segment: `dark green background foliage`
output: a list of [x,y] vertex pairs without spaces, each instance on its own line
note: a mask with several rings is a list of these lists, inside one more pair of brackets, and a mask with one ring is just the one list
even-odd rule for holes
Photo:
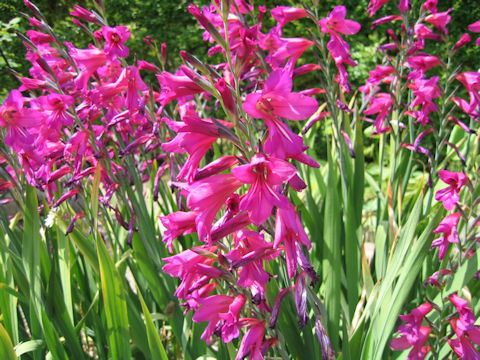
[[[202,31],[199,30],[195,20],[186,9],[191,0],[172,1],[166,0],[105,0],[109,25],[127,25],[133,34],[127,44],[131,51],[131,56],[157,63],[153,53],[142,40],[146,36],[150,36],[159,43],[166,42],[168,50],[170,69],[174,69],[180,62],[178,54],[180,48],[195,54],[202,59],[207,60],[207,51],[209,44],[202,41]],[[368,0],[351,1],[317,0],[305,0],[306,4],[313,9],[317,7],[319,16],[326,16],[333,7],[341,3],[347,6],[347,17],[362,23],[362,30],[356,35],[346,37],[351,46],[352,57],[360,64],[355,68],[349,68],[350,78],[354,85],[361,85],[368,76],[368,72],[381,60],[381,55],[376,52],[376,47],[387,39],[386,31],[389,27],[396,28],[395,24],[381,25],[374,33],[369,29],[373,19],[396,12],[397,1],[391,1],[371,19],[366,12]],[[32,15],[21,0],[2,0],[0,4],[0,48],[2,52],[0,59],[0,99],[4,98],[10,89],[16,88],[18,84],[14,77],[9,74],[6,63],[16,71],[23,75],[28,75],[29,64],[24,59],[25,51],[23,45],[13,32],[13,29],[24,33],[30,28],[26,19],[20,17],[18,10]],[[89,41],[88,37],[72,23],[69,13],[75,4],[91,9],[95,7],[91,1],[80,0],[76,1],[68,0],[53,1],[49,0],[39,0],[34,2],[39,7],[62,41],[70,41],[80,48],[86,47]],[[449,36],[456,40],[466,31],[466,27],[480,18],[480,9],[477,2],[472,0],[458,0],[453,3],[452,21],[449,27]],[[472,46],[460,50],[455,62],[462,62],[466,65],[465,69],[476,70],[479,64],[480,52],[479,47]],[[309,38],[305,28],[311,25],[306,18],[287,25],[284,29],[284,36],[303,36]],[[254,5],[265,5],[269,9],[279,5],[300,6],[300,3],[290,0],[257,0]],[[275,24],[270,15],[264,18],[264,29],[268,29]],[[300,61],[307,62],[316,62],[311,51]],[[439,11],[446,10],[449,2],[439,0]],[[207,0],[192,0],[199,6],[209,4]],[[305,81],[314,80],[307,77]]]

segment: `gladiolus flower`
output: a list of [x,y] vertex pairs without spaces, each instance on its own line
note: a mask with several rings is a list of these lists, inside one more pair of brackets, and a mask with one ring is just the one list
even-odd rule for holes
[[361,26],[358,22],[351,20],[345,19],[346,14],[346,10],[345,6],[336,6],[327,17],[327,18],[319,20],[319,24],[322,32],[327,33],[333,36],[337,35],[339,33],[347,35],[355,34],[360,30]]
[[265,321],[261,321],[256,319],[248,319],[248,325],[251,326],[243,338],[241,343],[235,360],[241,360],[248,356],[253,360],[259,360],[263,359],[262,348],[263,341],[265,330]]
[[216,331],[217,326],[221,326],[222,339],[225,343],[230,341],[239,336],[239,314],[246,300],[245,295],[239,295],[235,297],[224,295],[214,295],[209,297],[198,299],[198,301],[202,306],[195,313],[192,320],[197,323],[205,321],[209,322],[201,337],[204,340],[209,344],[211,343],[211,336]]
[[431,328],[427,326],[422,326],[423,318],[434,308],[430,303],[425,303],[412,310],[410,314],[406,315],[401,315],[399,316],[402,321],[406,322],[406,324],[400,326],[398,332],[403,335],[399,338],[393,339],[390,343],[390,348],[393,350],[405,350],[413,346],[413,347],[409,354],[407,359],[412,360],[420,360],[424,358],[430,350],[430,346],[423,346],[426,341],[431,330]]
[[167,215],[159,217],[166,230],[162,239],[167,245],[168,250],[172,253],[173,251],[173,240],[180,235],[186,235],[191,233],[196,232],[196,225],[195,220],[198,214],[197,212],[193,211],[187,212],[183,212],[179,211]]
[[252,158],[250,164],[242,165],[232,169],[232,174],[240,181],[247,184],[252,184],[247,194],[242,199],[240,203],[240,211],[248,211],[250,218],[255,225],[259,225],[266,221],[271,214],[274,205],[282,208],[288,206],[288,200],[282,195],[273,189],[275,186],[283,184],[296,174],[296,170],[294,166],[283,160],[273,158],[269,158],[263,154],[257,153]]
[[475,319],[471,308],[467,306],[467,301],[461,298],[455,293],[454,293],[449,296],[449,299],[458,310],[459,318],[455,318],[451,320],[451,324],[457,336],[457,339],[449,339],[448,342],[456,354],[463,359],[476,359],[480,358],[480,354],[473,344],[480,345],[480,327],[474,325]]
[[303,120],[314,114],[318,107],[317,101],[311,97],[307,97],[299,93],[291,92],[292,88],[292,69],[290,65],[283,69],[279,69],[272,72],[266,81],[263,90],[252,94],[247,95],[243,108],[246,113],[255,118],[269,119],[273,116],[277,116],[292,120]]
[[279,26],[282,27],[287,23],[304,17],[308,16],[306,9],[283,6],[278,6],[271,10],[271,14],[273,18],[277,20]]
[[452,172],[445,170],[439,170],[438,174],[441,180],[449,185],[447,188],[437,191],[435,198],[438,201],[442,201],[444,206],[447,211],[449,211],[453,209],[459,200],[459,193],[461,189],[468,181],[468,177],[464,173]]
[[28,129],[39,125],[43,118],[40,112],[35,111],[35,110],[23,107],[24,99],[19,90],[12,90],[9,95],[0,108],[0,127],[3,127],[7,129],[7,133],[5,137],[5,144],[13,147],[17,151],[30,149],[33,146],[34,138],[28,130]]
[[289,202],[289,206],[285,209],[281,208],[277,209],[276,218],[276,222],[274,242],[274,247],[277,248],[283,242],[286,255],[288,277],[292,278],[295,276],[297,269],[297,264],[299,263],[304,266],[309,267],[304,264],[305,261],[300,244],[305,245],[309,250],[311,247],[311,243],[293,206]]
[[443,260],[447,250],[449,243],[459,243],[459,237],[457,231],[457,226],[460,219],[461,215],[460,213],[454,213],[445,217],[439,225],[432,233],[443,233],[443,236],[433,241],[431,248],[439,247],[439,259]]

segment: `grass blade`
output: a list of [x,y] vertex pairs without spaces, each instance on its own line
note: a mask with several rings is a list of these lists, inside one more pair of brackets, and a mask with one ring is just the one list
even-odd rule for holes
[[147,334],[150,351],[152,355],[152,359],[168,360],[165,350],[156,328],[154,324],[149,311],[146,305],[142,295],[139,289],[137,287],[137,292],[141,305],[144,317],[147,330]]
[[10,338],[4,327],[0,323],[0,358],[3,360],[15,360],[17,359],[17,355],[16,355]]
[[324,288],[325,305],[328,316],[328,334],[330,338],[332,346],[335,351],[339,351],[340,296],[341,270],[340,266],[341,262],[341,239],[340,218],[341,214],[338,190],[338,180],[336,164],[332,159],[331,148],[328,148],[328,165],[327,186],[328,190],[326,193],[324,227],[324,239],[322,269]]

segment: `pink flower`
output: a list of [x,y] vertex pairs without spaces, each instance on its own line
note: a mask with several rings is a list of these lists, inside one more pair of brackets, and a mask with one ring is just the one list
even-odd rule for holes
[[177,99],[181,97],[187,96],[203,92],[204,90],[192,80],[187,76],[182,73],[180,76],[180,74],[174,75],[165,71],[156,76],[160,84],[161,88],[160,102],[162,106],[159,112],[161,112],[165,106],[167,104],[173,100]]
[[473,344],[480,345],[480,327],[474,325],[475,319],[471,308],[467,306],[467,301],[461,298],[455,293],[449,295],[449,299],[457,309],[460,318],[451,319],[451,324],[457,336],[457,339],[449,339],[448,343],[459,357],[463,359],[476,359],[480,358],[480,354]]
[[98,16],[91,12],[78,5],[74,5],[74,10],[69,14],[71,15],[79,18],[88,22],[91,22],[96,24],[102,26],[104,25],[102,20]]
[[471,42],[471,38],[469,34],[468,33],[464,33],[456,43],[454,46],[454,50],[457,50],[470,42]]
[[239,295],[235,297],[224,295],[214,295],[209,297],[198,299],[198,303],[204,305],[198,309],[193,316],[192,320],[197,323],[205,321],[209,322],[201,337],[204,340],[210,345],[212,336],[218,327],[221,327],[222,335],[222,339],[225,343],[230,341],[239,336],[239,314],[246,300],[245,295]]
[[186,179],[188,183],[193,181],[199,165],[207,151],[211,148],[212,145],[220,135],[219,127],[213,123],[211,119],[201,119],[195,111],[188,110],[182,118],[183,122],[175,122],[165,118],[163,119],[169,127],[178,132],[177,136],[169,142],[162,144],[162,149],[167,152],[182,153],[186,152],[190,155],[177,176],[177,180]]
[[441,60],[438,57],[430,55],[420,55],[416,56],[409,56],[407,59],[408,64],[416,70],[420,71],[420,72],[424,73],[428,70],[436,66],[441,64]]
[[468,102],[464,99],[457,97],[452,97],[452,100],[459,108],[476,121],[480,118],[479,104],[475,101],[472,101]]
[[250,164],[242,165],[232,169],[232,173],[236,179],[246,184],[251,184],[248,192],[242,199],[240,203],[240,211],[248,211],[250,218],[254,224],[258,226],[265,222],[271,214],[273,206],[282,207],[288,206],[288,200],[273,188],[286,182],[296,174],[296,167],[283,160],[273,158],[269,158],[263,154],[257,153],[251,159]]
[[38,99],[44,112],[47,114],[46,123],[47,124],[58,131],[62,125],[69,126],[73,125],[73,119],[67,112],[68,108],[74,104],[74,99],[72,96],[53,93],[49,95],[41,96]]
[[476,22],[469,25],[468,26],[469,31],[477,33],[480,33],[480,20],[478,21],[476,21]]
[[445,208],[448,211],[452,210],[455,206],[459,200],[459,193],[461,189],[468,181],[468,177],[463,173],[456,172],[452,172],[445,170],[439,170],[438,174],[441,180],[449,185],[447,188],[437,191],[435,198],[438,201],[442,201]]
[[302,38],[288,38],[280,37],[281,31],[278,26],[271,29],[267,35],[262,38],[259,44],[262,49],[269,50],[269,54],[266,59],[267,62],[272,65],[272,68],[276,70],[289,56],[292,63],[295,63],[298,58],[310,47],[314,44],[312,41]]
[[314,114],[318,107],[317,101],[310,97],[305,96],[300,93],[292,92],[292,66],[287,66],[286,68],[273,71],[266,81],[263,90],[247,95],[246,100],[243,104],[243,108],[246,113],[254,118],[269,119],[273,116],[277,116],[292,120],[303,120]]
[[366,82],[365,86],[360,89],[360,91],[368,93],[370,88],[377,85],[381,84],[382,82],[386,83],[390,83],[393,77],[394,76],[389,76],[395,72],[394,67],[390,66],[386,66],[376,65],[374,70],[369,71],[369,77]]
[[402,321],[406,322],[406,324],[400,326],[398,332],[403,335],[399,338],[393,339],[390,343],[390,348],[393,350],[405,350],[413,346],[413,347],[408,356],[407,359],[412,360],[420,360],[424,358],[430,350],[430,346],[423,346],[426,341],[431,330],[431,328],[427,326],[422,326],[422,323],[426,315],[434,308],[430,303],[425,303],[412,310],[410,314],[406,315],[401,315],[399,316]]
[[127,57],[129,54],[129,49],[123,44],[130,38],[130,33],[129,29],[125,26],[110,27],[104,26],[102,29],[102,34],[105,40],[105,44],[104,49],[105,53],[110,59],[114,59],[118,57]]
[[382,7],[390,0],[371,0],[368,5],[367,12],[369,15],[369,17],[371,17]]
[[101,66],[105,65],[107,61],[107,57],[104,51],[95,47],[90,45],[88,49],[78,49],[73,46],[73,44],[65,42],[66,47],[67,46],[70,55],[79,69],[81,70],[77,75],[75,82],[78,88],[87,91],[87,84],[89,79]]
[[370,101],[370,105],[364,112],[365,115],[369,115],[378,114],[374,123],[375,130],[374,134],[378,134],[392,130],[390,127],[384,127],[384,123],[386,118],[390,113],[393,107],[394,100],[390,94],[386,93],[377,93]]
[[346,64],[352,66],[356,66],[357,64],[351,57],[349,53],[349,44],[345,41],[339,36],[332,36],[330,40],[327,45],[327,49],[330,51],[331,55],[335,62],[337,66],[342,64]]
[[236,338],[240,336],[239,328],[241,324],[239,321],[239,316],[242,309],[246,301],[246,297],[242,294],[238,294],[235,298],[230,305],[228,311],[224,313],[220,313],[219,316],[223,321],[223,325],[221,331],[221,337],[224,343],[227,343]]
[[188,299],[193,291],[199,289],[207,283],[213,278],[218,278],[223,274],[220,270],[212,266],[216,262],[214,258],[201,255],[199,253],[212,254],[217,248],[215,245],[210,247],[196,247],[182,252],[176,255],[166,258],[161,259],[166,262],[162,269],[163,271],[171,276],[180,278],[182,281],[175,293],[176,296],[181,299]]
[[438,0],[427,0],[423,3],[422,7],[426,10],[428,10],[432,13],[436,13],[437,11]]
[[[453,273],[453,271],[451,270],[445,269],[441,269],[430,276],[423,284],[424,287],[427,287],[427,284],[431,284],[435,286],[439,289],[440,289],[445,285],[445,281],[441,281],[445,276]],[[440,278],[441,280],[438,279]]]
[[411,9],[411,6],[409,0],[400,0],[399,5],[399,10],[402,14],[406,12],[406,11]]
[[306,9],[283,6],[277,6],[271,10],[271,14],[274,19],[277,20],[279,26],[282,27],[287,23],[304,17],[308,16]]
[[167,242],[167,247],[172,254],[173,250],[173,240],[177,237],[181,235],[186,235],[191,233],[196,232],[196,225],[195,220],[198,213],[193,211],[189,212],[183,212],[179,211],[167,215],[159,217],[166,230],[163,235],[162,241]]
[[264,270],[263,263],[264,260],[270,260],[278,256],[281,251],[273,249],[273,244],[264,240],[264,236],[256,232],[244,229],[237,232],[235,236],[235,248],[225,255],[231,262],[231,267],[238,270],[239,274],[238,285],[244,287],[250,287],[256,293],[261,292],[266,293],[266,284],[271,276]]
[[384,17],[383,17],[376,20],[372,22],[371,30],[373,30],[376,26],[394,21],[402,20],[402,17],[398,15],[389,15]]
[[24,99],[19,90],[12,90],[9,95],[0,108],[0,127],[6,128],[7,132],[5,138],[5,144],[14,148],[15,151],[27,150],[31,149],[35,139],[28,129],[38,126],[41,122],[43,118],[42,114],[33,109],[23,107]]
[[452,16],[448,15],[448,14],[453,10],[451,8],[445,12],[439,12],[429,15],[425,18],[425,22],[426,22],[436,27],[442,33],[446,35],[448,34],[448,30],[447,30],[446,26],[450,21]]
[[418,120],[416,121],[423,126],[425,126],[431,122],[429,114],[437,110],[437,106],[433,100],[441,96],[441,90],[438,84],[438,77],[435,76],[429,79],[418,78],[407,86],[414,91],[411,93],[416,96],[416,97],[410,105],[409,107],[414,108],[421,105],[421,109],[417,111],[411,111],[407,113]]
[[344,66],[346,64],[353,66],[357,65],[353,60],[348,52],[349,50],[349,44],[345,41],[343,39],[340,34],[356,34],[360,29],[360,24],[352,20],[345,20],[346,12],[346,8],[343,6],[337,6],[332,11],[327,18],[319,20],[322,32],[330,34],[330,40],[327,45],[327,47],[331,54],[339,71],[339,74],[336,80],[347,93],[350,93],[351,87],[348,81],[348,74]]
[[327,33],[333,36],[337,35],[339,33],[349,35],[356,34],[360,30],[361,26],[358,22],[351,20],[345,19],[346,14],[346,10],[345,6],[336,6],[326,18],[319,20],[319,24],[322,32]]
[[476,104],[471,107],[478,107],[480,104],[480,72],[474,72],[468,71],[460,74],[455,78],[462,83],[468,92],[470,97],[470,104]]
[[192,183],[188,185],[181,185],[188,191],[187,200],[187,207],[192,210],[197,211],[198,215],[196,219],[197,232],[200,240],[211,242],[211,237],[210,232],[213,221],[219,209],[224,205],[226,201],[242,184],[237,178],[230,174],[219,174]]
[[289,207],[277,209],[274,243],[274,248],[276,248],[282,243],[284,244],[287,266],[287,271],[290,278],[294,277],[297,271],[297,266],[298,262],[306,270],[310,270],[302,251],[300,244],[305,245],[309,250],[311,247],[311,243],[293,206],[289,203]]
[[299,93],[291,92],[292,88],[292,69],[293,63],[290,61],[284,69],[279,69],[272,72],[266,82],[263,90],[252,94],[247,94],[246,100],[243,104],[244,111],[249,115],[255,118],[260,118],[264,119],[269,131],[269,135],[264,147],[266,152],[280,159],[293,158],[305,163],[310,166],[319,167],[316,162],[303,153],[307,148],[303,145],[303,141],[301,137],[293,133],[286,124],[276,117],[278,116],[291,120],[303,120],[314,114],[318,108],[318,104],[316,100]]
[[241,343],[235,360],[241,360],[248,356],[252,360],[264,360],[263,354],[264,354],[262,347],[265,330],[265,321],[261,321],[256,319],[249,318],[251,319],[243,319],[248,321],[248,325],[251,326],[243,338]]
[[439,247],[439,259],[443,260],[447,250],[449,243],[459,243],[459,237],[457,231],[457,227],[459,220],[461,216],[461,213],[454,213],[445,217],[439,225],[432,233],[443,233],[443,236],[433,241],[431,248]]
[[55,41],[54,37],[49,34],[47,34],[33,30],[28,30],[27,32],[27,36],[29,37],[33,44],[37,45],[41,45],[46,43],[50,43]]

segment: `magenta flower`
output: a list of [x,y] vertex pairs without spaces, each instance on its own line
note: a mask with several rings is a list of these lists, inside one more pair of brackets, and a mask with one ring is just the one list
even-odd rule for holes
[[0,108],[0,127],[6,128],[7,132],[5,138],[5,144],[14,148],[15,151],[27,150],[31,149],[35,139],[28,129],[38,126],[42,122],[43,118],[42,113],[29,108],[24,108],[24,99],[19,90],[12,90],[9,95]]
[[257,153],[252,158],[249,164],[239,166],[232,169],[232,173],[236,179],[246,184],[251,184],[248,193],[244,196],[240,202],[240,211],[248,211],[251,221],[258,226],[265,222],[271,214],[274,205],[282,209],[288,206],[288,201],[286,197],[282,195],[274,189],[275,186],[280,185],[286,182],[296,174],[296,167],[283,160],[274,158],[270,158],[263,154]]
[[295,284],[295,302],[299,319],[299,326],[302,330],[306,324],[308,320],[307,307],[307,282],[306,284],[308,274],[303,270],[297,277]]
[[476,22],[469,25],[468,24],[468,28],[471,32],[480,33],[480,20],[478,21],[476,21]]
[[308,16],[306,9],[283,6],[277,6],[271,10],[271,14],[274,19],[277,20],[279,26],[282,27],[287,23],[304,17]]
[[163,71],[160,75],[156,75],[161,87],[161,92],[160,99],[161,107],[159,111],[160,113],[167,104],[172,101],[181,97],[188,96],[199,93],[203,92],[204,90],[192,80],[187,76],[183,74],[178,74],[174,75],[165,71]]
[[349,44],[345,41],[344,41],[342,37],[338,36],[332,36],[330,40],[327,45],[327,49],[330,51],[331,55],[335,62],[337,66],[345,64],[352,66],[356,66],[357,64],[351,57],[349,53]]
[[166,118],[163,119],[169,127],[178,132],[177,136],[169,142],[162,144],[162,149],[167,152],[180,153],[188,152],[189,156],[176,178],[178,180],[186,179],[189,182],[193,182],[200,163],[206,153],[220,135],[218,126],[214,124],[211,119],[201,119],[196,112],[188,110],[184,115],[181,122],[172,121]]
[[382,7],[390,0],[371,0],[368,5],[367,12],[369,15],[369,17],[371,17]]
[[409,56],[407,59],[407,63],[416,70],[422,72],[420,73],[424,73],[428,70],[436,66],[441,64],[441,60],[438,57],[430,55],[420,55],[416,56]]
[[474,325],[475,319],[471,308],[467,306],[467,301],[461,298],[455,293],[449,295],[449,299],[457,309],[460,318],[451,319],[451,325],[457,336],[457,339],[449,339],[448,342],[456,354],[463,359],[476,359],[480,358],[480,354],[473,344],[480,345],[480,327]]
[[256,319],[248,318],[250,319],[242,319],[247,321],[250,328],[244,336],[241,343],[235,360],[241,360],[248,356],[252,360],[262,360],[265,358],[263,356],[267,349],[263,349],[263,340],[265,332],[265,321],[261,321]]
[[95,47],[91,45],[88,49],[78,49],[73,46],[73,44],[65,42],[66,47],[67,46],[70,55],[79,69],[81,70],[77,75],[75,79],[75,83],[77,87],[83,90],[87,91],[87,83],[90,77],[102,66],[107,62],[107,57],[104,51]]
[[196,247],[182,252],[176,255],[166,258],[161,259],[166,262],[162,269],[163,271],[171,276],[180,278],[182,281],[181,283],[175,292],[175,296],[181,299],[188,299],[193,291],[203,286],[213,278],[218,278],[223,274],[220,270],[212,266],[215,262],[215,258],[199,255],[198,252],[209,253],[213,253],[217,248],[215,245],[210,247]]
[[411,9],[411,6],[409,0],[400,0],[399,5],[399,10],[402,14],[406,12],[406,11]]
[[442,33],[446,35],[448,34],[448,29],[447,31],[446,25],[450,22],[451,18],[452,17],[448,14],[452,11],[451,7],[450,9],[444,12],[439,12],[429,15],[425,18],[425,22],[426,22],[436,27]]
[[103,26],[102,29],[102,34],[105,40],[105,44],[104,49],[105,53],[110,59],[114,59],[118,57],[127,57],[129,54],[129,49],[123,44],[128,40],[130,36],[130,30],[125,26],[121,26],[113,27]]
[[390,94],[386,93],[377,93],[370,101],[370,105],[364,112],[365,115],[369,115],[378,114],[374,122],[375,131],[374,134],[377,134],[390,131],[392,129],[389,127],[384,127],[384,123],[386,118],[390,113],[393,107],[394,100]]
[[182,186],[188,191],[187,200],[187,207],[192,210],[197,211],[198,215],[196,219],[197,232],[200,240],[203,241],[211,242],[211,237],[210,232],[213,221],[219,209],[224,205],[226,201],[242,184],[237,178],[230,174],[219,174],[192,183],[188,185],[184,184]]
[[78,5],[74,5],[74,10],[69,14],[71,15],[79,18],[88,22],[94,23],[101,26],[104,25],[103,20],[96,15],[92,12],[89,11]]
[[459,220],[461,216],[461,213],[453,213],[445,217],[439,225],[432,233],[443,233],[443,236],[433,241],[431,248],[439,247],[439,259],[443,260],[447,250],[449,243],[459,243],[459,237],[457,231],[457,227]]
[[355,34],[360,30],[361,26],[358,22],[351,20],[345,19],[346,13],[346,6],[336,6],[326,18],[319,20],[319,24],[323,33],[327,33],[333,36],[337,35],[339,33],[347,35]]
[[473,110],[477,108],[480,103],[480,72],[464,72],[455,77],[456,79],[462,83],[468,92],[470,99],[470,106]]
[[416,79],[407,86],[414,91],[411,93],[416,96],[409,107],[414,108],[421,105],[421,110],[412,111],[408,111],[407,114],[417,119],[417,122],[424,126],[428,125],[431,121],[429,114],[437,110],[437,106],[434,102],[434,99],[441,96],[441,90],[438,84],[438,77],[433,77],[429,79]]
[[259,43],[262,49],[269,50],[269,54],[266,59],[266,60],[272,67],[275,71],[289,56],[291,62],[295,63],[298,58],[310,47],[314,44],[312,41],[302,38],[288,38],[280,37],[281,33],[281,29],[279,26],[272,28],[266,36],[262,37]]
[[172,253],[173,251],[173,240],[180,235],[186,235],[191,233],[196,232],[196,225],[195,220],[198,214],[198,213],[194,211],[186,212],[179,211],[167,215],[159,217],[163,225],[166,229],[163,235],[162,241],[166,242],[168,250]]
[[423,9],[428,10],[432,13],[436,13],[438,10],[437,11],[438,0],[427,0],[422,4]]
[[459,193],[462,187],[469,181],[467,176],[463,173],[456,172],[452,172],[445,170],[441,170],[437,173],[442,181],[449,185],[447,188],[437,191],[434,198],[438,201],[442,201],[445,208],[448,211],[452,210],[455,206],[459,200]]
[[273,71],[266,81],[263,90],[258,92],[247,95],[246,100],[243,104],[243,108],[246,113],[252,117],[266,120],[276,116],[292,120],[303,120],[314,114],[318,108],[318,104],[316,100],[299,93],[292,92],[292,66],[287,66],[286,68]]
[[352,20],[345,20],[346,12],[346,8],[343,6],[337,6],[332,11],[327,18],[319,20],[319,24],[322,32],[330,34],[330,40],[327,45],[327,47],[331,54],[339,71],[339,74],[336,80],[347,93],[350,93],[351,87],[348,81],[348,74],[344,65],[356,66],[357,65],[353,60],[348,52],[349,50],[349,44],[345,41],[343,39],[340,34],[346,34],[348,35],[357,33],[361,28],[360,24]]
[[234,269],[239,268],[239,278],[237,283],[239,286],[251,288],[254,293],[266,293],[266,284],[271,276],[264,270],[263,263],[264,260],[270,260],[278,256],[281,251],[273,249],[273,244],[264,240],[264,236],[256,232],[248,230],[239,230],[235,236],[235,248],[225,255],[231,262],[231,267]]
[[441,281],[445,276],[453,273],[453,271],[451,270],[445,269],[441,269],[430,276],[423,284],[424,287],[427,287],[428,284],[431,284],[440,289],[445,285],[445,281]]
[[270,134],[265,144],[265,151],[274,156],[281,159],[294,158],[311,166],[319,166],[316,162],[303,153],[306,148],[301,137],[293,133],[286,124],[276,117],[282,117],[291,120],[303,120],[314,114],[318,108],[318,104],[316,100],[299,93],[291,92],[292,88],[292,69],[293,63],[289,62],[285,68],[276,70],[272,72],[266,82],[263,90],[252,94],[247,95],[246,100],[243,104],[243,108],[246,113],[252,117],[264,119]]
[[240,313],[246,301],[246,297],[242,294],[238,294],[235,298],[230,305],[227,312],[218,314],[223,321],[223,325],[221,331],[221,337],[224,343],[228,343],[235,338],[239,337],[240,334],[239,329],[240,325],[239,318]]
[[[468,24],[468,28],[471,32],[480,33],[480,20],[478,21],[476,21],[476,22],[469,25]],[[478,46],[480,46],[480,36],[478,39],[477,37],[476,44]]]
[[30,39],[34,45],[40,45],[53,42],[55,41],[54,37],[49,34],[47,34],[33,30],[27,30],[27,35]]
[[225,343],[230,341],[239,336],[239,314],[246,300],[245,295],[239,295],[235,297],[224,295],[214,295],[210,297],[198,299],[198,303],[204,305],[198,309],[193,316],[192,320],[197,323],[205,321],[209,322],[201,337],[204,340],[210,345],[212,336],[218,327],[221,327],[222,339]]
[[62,125],[69,126],[73,125],[73,119],[67,112],[68,108],[74,104],[74,99],[72,96],[53,93],[48,95],[38,97],[38,100],[43,110],[47,115],[45,122],[52,128],[59,131]]
[[274,242],[274,248],[276,248],[282,243],[284,244],[287,266],[287,271],[290,278],[294,277],[297,271],[297,265],[298,263],[307,269],[308,265],[301,249],[300,244],[305,245],[309,250],[311,247],[311,243],[292,204],[289,203],[287,207],[277,209],[276,218],[276,222]]
[[431,328],[427,326],[422,326],[422,323],[426,315],[434,308],[430,303],[425,303],[412,310],[410,314],[404,315],[399,315],[400,319],[407,323],[400,326],[398,332],[403,335],[399,338],[393,339],[390,343],[390,348],[393,350],[405,350],[413,346],[407,358],[409,360],[419,360],[424,359],[427,354],[430,350],[430,346],[423,346],[428,338],[429,333],[431,332]]

